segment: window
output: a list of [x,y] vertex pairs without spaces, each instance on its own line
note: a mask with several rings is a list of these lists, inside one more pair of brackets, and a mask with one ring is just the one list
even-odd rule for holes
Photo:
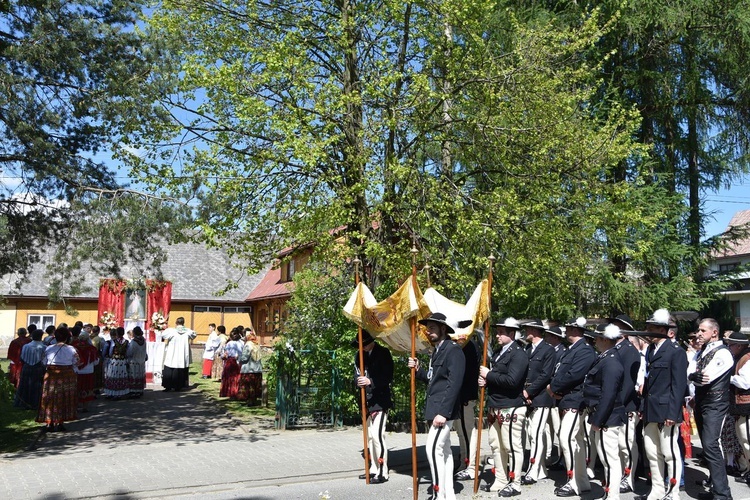
[[193,309],[194,312],[221,312],[222,308],[219,306],[194,306]]
[[55,316],[46,314],[28,314],[27,317],[27,326],[32,324],[36,325],[38,329],[44,330],[50,325],[55,325]]
[[733,270],[739,266],[740,264],[739,262],[735,262],[733,263],[719,264],[719,271],[722,272],[728,272]]
[[729,301],[729,305],[732,313],[733,318],[739,323],[741,323],[740,302],[741,301]]
[[281,282],[287,282],[292,281],[295,271],[295,267],[294,258],[289,258],[291,259],[281,264]]
[[224,312],[227,313],[245,313],[250,314],[251,312],[251,308],[249,307],[224,307]]

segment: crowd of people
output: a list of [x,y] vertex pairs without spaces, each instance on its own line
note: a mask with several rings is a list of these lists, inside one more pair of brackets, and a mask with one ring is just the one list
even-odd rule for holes
[[43,430],[53,432],[66,430],[64,423],[78,419],[78,412],[87,412],[89,403],[102,393],[109,399],[121,399],[125,397],[141,397],[146,386],[146,346],[141,327],[134,327],[127,340],[124,328],[117,328],[112,332],[105,328],[77,322],[72,328],[62,322],[57,328],[49,327],[44,331],[32,324],[27,328],[19,328],[17,338],[9,344],[8,355],[10,362],[9,378],[15,387],[14,406],[25,409],[37,411],[36,421],[45,424]]
[[220,397],[227,397],[233,400],[247,401],[250,406],[257,405],[262,396],[262,352],[256,335],[252,329],[239,325],[232,329],[228,337],[225,328],[222,324],[217,328],[215,324],[209,324],[210,332],[203,352],[202,378],[207,379],[213,378],[221,382],[220,391]]
[[[502,497],[521,496],[524,487],[546,478],[550,469],[565,470],[567,481],[554,490],[557,497],[575,497],[591,490],[597,459],[602,465],[601,485],[606,499],[619,499],[621,493],[633,492],[639,463],[651,491],[638,500],[677,500],[684,485],[683,471],[686,451],[691,449],[691,422],[701,442],[702,458],[711,476],[697,483],[705,488],[698,498],[724,500],[732,498],[727,476],[732,473],[750,485],[750,342],[746,335],[733,331],[721,335],[718,322],[710,318],[700,319],[685,348],[678,340],[678,321],[665,309],[660,309],[645,321],[645,330],[636,330],[634,321],[626,315],[591,322],[581,317],[558,326],[532,320],[520,322],[510,316],[493,325],[495,341],[484,366],[476,340],[455,336],[455,329],[466,327],[437,312],[421,321],[434,348],[426,370],[416,358],[408,358],[408,366],[427,386],[424,412],[428,427],[426,450],[432,478],[432,499],[455,499],[454,481],[472,480],[490,464],[493,478],[481,487]],[[369,483],[388,481],[387,452],[384,429],[391,403],[392,359],[390,352],[365,333],[362,340],[364,369],[355,355],[356,384],[365,389],[368,418]],[[478,422],[486,423],[490,455],[486,460],[476,461]],[[458,433],[461,456],[454,459],[451,449],[451,429]],[[478,418],[476,409],[480,392],[484,391],[486,414]]]
[[[127,332],[121,327],[111,329],[78,322],[72,328],[64,323],[41,330],[34,324],[18,329],[16,338],[10,343],[7,355],[10,363],[8,376],[15,389],[14,406],[37,412],[36,421],[44,424],[43,432],[66,431],[64,423],[77,419],[79,413],[87,413],[89,403],[100,396],[115,401],[142,397],[146,386],[147,343],[142,328],[138,326]],[[246,401],[252,405],[257,404],[262,395],[262,368],[260,347],[252,330],[239,326],[233,329],[227,342],[224,325],[217,328],[213,324],[204,352],[211,354],[208,360],[204,357],[203,378],[216,377],[221,383],[221,396]],[[188,377],[191,358],[191,344],[197,333],[184,326],[184,317],[176,318],[174,327],[165,329],[161,335],[165,343],[162,385],[165,391],[179,391],[190,386]]]

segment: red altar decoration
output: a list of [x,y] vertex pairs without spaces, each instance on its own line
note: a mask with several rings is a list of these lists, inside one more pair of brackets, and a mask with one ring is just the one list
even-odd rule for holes
[[[105,327],[104,315],[111,316],[111,323],[116,326],[124,326],[125,292],[129,284],[124,280],[113,278],[115,279],[101,279],[98,304],[98,324]],[[172,283],[168,281],[150,280],[145,281],[147,294],[146,324],[147,340],[153,342],[155,338],[151,319],[154,312],[160,312],[166,319],[170,315],[171,303]]]
[[105,314],[112,315],[114,325],[118,326],[122,326],[124,321],[124,309],[126,281],[117,279],[101,279],[98,302],[98,324],[101,326],[113,326],[111,325],[106,325],[104,318]]
[[172,283],[168,281],[152,280],[146,280],[147,298],[147,308],[146,329],[148,333],[147,341],[155,341],[155,334],[152,323],[152,315],[158,311],[167,319],[171,308],[171,303]]

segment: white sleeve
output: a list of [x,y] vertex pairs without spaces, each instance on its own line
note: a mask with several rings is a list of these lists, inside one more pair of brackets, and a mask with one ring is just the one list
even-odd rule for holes
[[741,389],[745,390],[750,389],[750,363],[745,363],[736,375],[732,376],[730,380],[732,384]]
[[708,383],[712,382],[723,375],[728,371],[731,370],[734,365],[734,360],[729,350],[721,348],[714,356],[703,371],[703,375],[708,376]]

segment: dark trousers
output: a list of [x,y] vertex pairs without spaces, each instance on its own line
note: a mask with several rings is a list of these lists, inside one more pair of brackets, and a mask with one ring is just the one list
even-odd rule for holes
[[712,484],[711,490],[716,500],[724,500],[731,497],[726,470],[724,457],[719,444],[723,424],[728,412],[729,402],[703,401],[697,401],[695,415],[697,427],[702,430],[700,435],[703,452],[703,457],[707,462]]

